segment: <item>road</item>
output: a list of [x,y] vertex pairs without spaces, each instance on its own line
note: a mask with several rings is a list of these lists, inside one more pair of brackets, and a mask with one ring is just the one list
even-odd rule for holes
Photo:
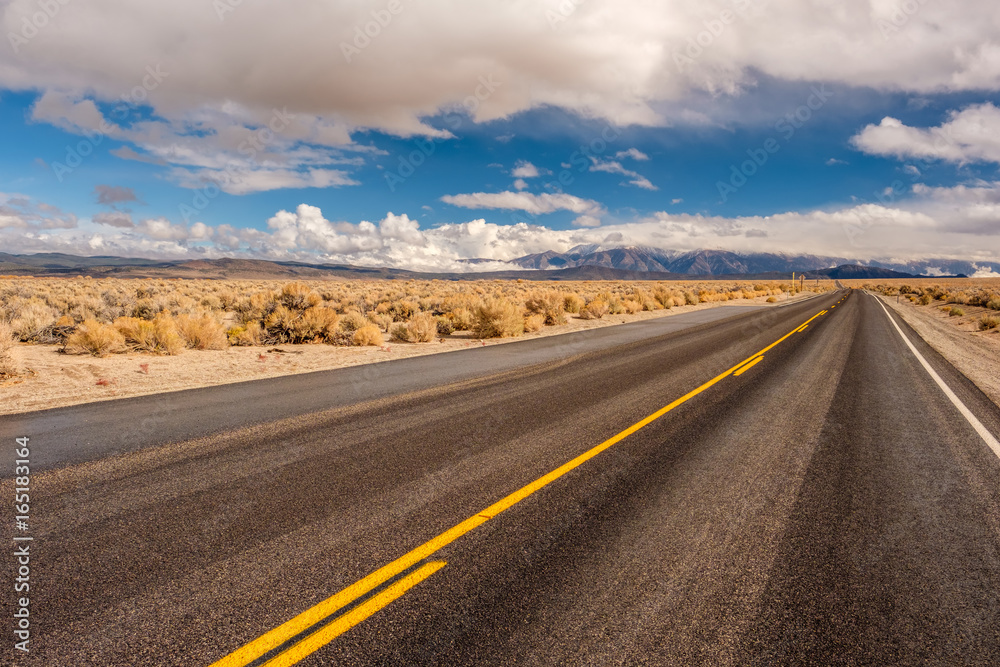
[[[612,665],[997,664],[1000,659],[1000,460],[988,441],[1000,432],[1000,410],[869,294],[841,292],[592,350],[561,350],[550,360],[368,399],[93,460],[36,474],[32,482],[32,647],[15,665],[512,665]],[[0,437],[37,434],[25,417],[0,422]],[[11,618],[12,594],[0,596],[0,613]],[[36,424],[50,429],[61,423],[41,413]],[[10,479],[0,482],[3,498],[14,493]],[[14,576],[10,557],[3,575]]]

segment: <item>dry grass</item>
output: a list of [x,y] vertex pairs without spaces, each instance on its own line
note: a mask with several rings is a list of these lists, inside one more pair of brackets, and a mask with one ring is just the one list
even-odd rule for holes
[[[789,283],[629,281],[535,282],[510,281],[306,281],[130,280],[124,279],[0,278],[0,322],[8,326],[17,340],[26,343],[62,343],[68,349],[89,353],[136,352],[176,355],[182,348],[219,349],[230,346],[271,345],[283,343],[322,343],[334,345],[379,344],[386,333],[403,342],[424,342],[442,336],[473,334],[478,337],[515,337],[543,326],[561,326],[570,318],[599,319],[605,315],[675,308],[695,303],[767,298],[797,288]],[[808,287],[815,292],[834,288],[831,282]]]

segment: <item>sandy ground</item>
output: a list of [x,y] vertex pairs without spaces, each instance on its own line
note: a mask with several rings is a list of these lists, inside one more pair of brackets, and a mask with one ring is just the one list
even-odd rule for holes
[[941,303],[937,302],[924,306],[910,303],[907,299],[900,299],[898,304],[894,297],[882,297],[883,301],[891,307],[939,353],[976,385],[996,403],[1000,406],[1000,328],[982,332],[978,330],[978,321],[984,313],[996,315],[996,311],[970,306],[961,306],[966,314],[960,317],[951,317],[941,309]]
[[[456,350],[472,346],[495,345],[661,317],[666,317],[707,308],[755,304],[771,306],[787,302],[788,297],[780,297],[776,304],[766,304],[764,296],[756,299],[703,304],[627,315],[610,315],[600,320],[581,320],[572,315],[567,325],[544,327],[541,331],[510,339],[475,340],[465,331],[428,343],[413,344],[389,342],[381,347],[337,347],[326,345],[286,345],[259,347],[236,347],[220,351],[186,351],[176,356],[161,356],[139,353],[114,355],[102,358],[64,354],[54,345],[18,345],[17,350],[23,375],[0,384],[0,414],[12,414],[56,407],[324,370]],[[810,291],[792,299],[814,296]]]

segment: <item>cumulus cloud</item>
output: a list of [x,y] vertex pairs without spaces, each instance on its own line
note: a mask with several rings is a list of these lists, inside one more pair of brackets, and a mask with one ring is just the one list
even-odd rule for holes
[[0,228],[36,231],[41,230],[63,230],[77,228],[79,219],[73,214],[64,212],[60,209],[45,202],[36,201],[29,197],[22,195],[0,193]]
[[131,188],[122,186],[99,185],[95,185],[94,193],[97,197],[97,203],[104,205],[113,206],[121,203],[136,202],[140,201]]
[[540,171],[536,166],[529,162],[524,160],[519,160],[511,172],[512,177],[523,179],[539,177]]
[[[35,118],[63,126],[92,129],[102,120],[93,100],[109,102],[138,90],[157,120],[128,124],[125,140],[140,148],[169,148],[163,133],[208,140],[218,148],[232,141],[240,128],[261,128],[275,109],[287,108],[298,120],[284,134],[289,141],[336,148],[349,144],[357,129],[372,128],[399,135],[443,135],[424,120],[445,110],[465,110],[478,122],[507,117],[528,109],[552,106],[621,124],[659,125],[702,117],[712,102],[686,107],[692,96],[737,95],[763,77],[787,81],[815,80],[918,94],[994,88],[1000,83],[1000,15],[975,3],[921,3],[916,14],[900,16],[897,2],[812,3],[806,12],[799,0],[753,0],[737,4],[734,21],[717,21],[735,5],[727,0],[593,0],[574,4],[568,14],[564,0],[496,0],[407,3],[383,25],[374,22],[372,12],[386,9],[382,2],[320,3],[303,0],[231,4],[176,0],[166,13],[158,3],[106,0],[67,5],[30,39],[0,51],[0,87],[42,92]],[[17,36],[38,8],[36,0],[10,0],[0,14],[0,33]],[[122,41],[106,39],[109,34],[127,37],[128,58],[122,58]],[[165,73],[163,82],[149,80],[150,66]],[[706,25],[719,24],[714,35]]]
[[[538,224],[497,224],[481,219],[443,224],[425,229],[405,213],[389,213],[380,220],[354,223],[327,219],[318,207],[302,204],[293,211],[282,210],[272,215],[264,229],[177,223],[163,218],[145,219],[127,226],[131,218],[77,220],[52,207],[22,196],[0,194],[0,246],[9,252],[60,252],[177,258],[232,256],[393,267],[430,271],[475,271],[510,267],[510,261],[524,255],[552,250],[564,252],[581,245],[608,247],[638,245],[678,251],[708,248],[750,252],[774,252],[776,238],[784,252],[885,260],[888,247],[895,258],[953,258],[985,263],[1000,260],[1000,182],[983,181],[951,187],[914,186],[911,191],[897,192],[880,203],[857,203],[825,210],[787,211],[769,215],[725,217],[658,212],[638,219],[601,226],[599,217],[589,212],[596,203],[566,195],[532,195],[524,192],[452,195],[458,206],[522,210],[539,213],[568,210],[579,214],[573,229],[556,229]],[[462,261],[476,258],[490,261],[472,264]]]
[[102,212],[93,216],[92,220],[97,224],[121,228],[132,228],[135,226],[129,213],[117,211],[112,211],[108,212]]
[[870,154],[896,157],[901,159],[914,158],[941,160],[958,163],[979,162],[1000,163],[1000,109],[989,102],[950,112],[947,121],[936,127],[923,128],[911,127],[892,117],[885,117],[878,125],[870,124],[851,139],[852,144],[860,150]]

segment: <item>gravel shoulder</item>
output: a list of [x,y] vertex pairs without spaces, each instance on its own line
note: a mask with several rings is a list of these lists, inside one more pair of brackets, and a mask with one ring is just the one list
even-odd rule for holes
[[966,314],[960,317],[951,317],[940,309],[941,304],[919,305],[903,301],[897,303],[895,298],[876,295],[890,307],[930,345],[986,394],[995,403],[1000,405],[1000,328],[984,332],[978,330],[977,322],[981,315],[991,311],[981,308],[963,306]]

